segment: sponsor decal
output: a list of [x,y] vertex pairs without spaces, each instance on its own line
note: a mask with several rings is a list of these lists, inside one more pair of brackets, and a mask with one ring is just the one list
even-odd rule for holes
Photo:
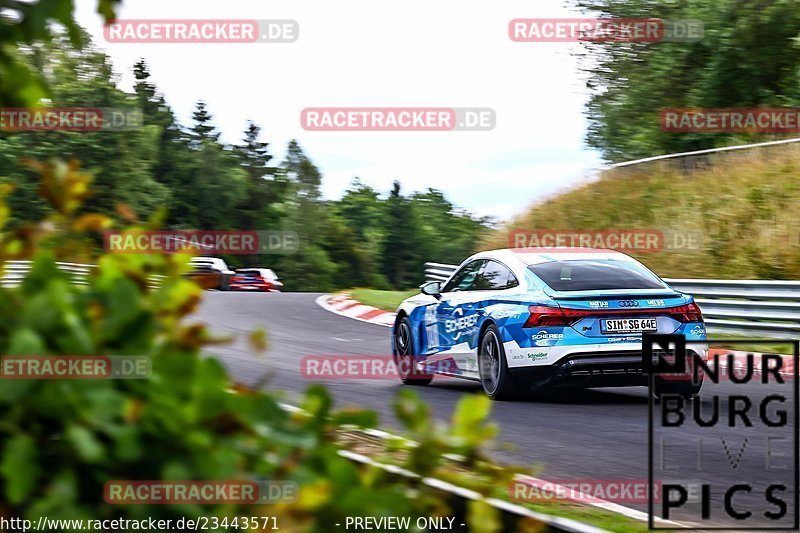
[[534,361],[542,359],[546,359],[548,355],[546,352],[534,352],[532,353],[528,353],[526,354],[528,359]]
[[536,346],[550,346],[565,338],[563,333],[550,333],[544,330],[543,330],[531,336]]
[[[459,316],[459,318],[449,319],[445,320],[445,329],[447,333],[453,334],[453,339],[458,340],[463,335],[475,328],[478,318],[477,313],[464,316]],[[453,314],[463,315],[463,308],[456,308]]]
[[510,318],[514,318],[519,317],[522,313],[518,311],[513,308],[502,308],[490,312],[491,316],[497,319]]
[[439,333],[438,332],[436,311],[437,311],[436,305],[430,305],[425,307],[424,319],[426,334],[426,340],[427,352],[438,350]]
[[647,300],[647,305],[652,306],[664,306],[665,304],[664,300],[660,299],[650,299],[652,300]]
[[609,343],[630,342],[641,342],[641,337],[629,336],[624,336],[620,337],[609,337],[608,340]]
[[589,301],[589,306],[592,308],[608,308],[609,306],[609,302],[607,301]]
[[700,325],[696,325],[690,332],[691,335],[696,336],[702,336],[706,335],[706,331],[704,327]]

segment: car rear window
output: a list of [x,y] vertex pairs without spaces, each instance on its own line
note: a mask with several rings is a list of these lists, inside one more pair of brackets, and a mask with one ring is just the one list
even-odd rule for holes
[[236,274],[241,277],[253,278],[257,278],[261,277],[267,280],[274,281],[278,279],[276,274],[270,269],[237,269]]
[[532,265],[528,268],[554,290],[561,291],[607,290],[614,289],[661,289],[666,287],[661,280],[640,264],[626,261],[604,260],[575,260],[571,261],[557,261]]

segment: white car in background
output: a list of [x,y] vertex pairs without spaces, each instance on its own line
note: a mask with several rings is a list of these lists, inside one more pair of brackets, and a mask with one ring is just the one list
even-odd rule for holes
[[187,275],[188,278],[193,280],[199,284],[202,288],[206,289],[229,290],[231,278],[234,276],[235,272],[231,270],[223,259],[214,257],[197,256],[190,259],[190,265],[193,269]]

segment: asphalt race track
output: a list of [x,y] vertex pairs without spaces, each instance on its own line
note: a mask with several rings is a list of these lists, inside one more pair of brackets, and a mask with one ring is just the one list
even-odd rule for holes
[[[512,444],[493,451],[498,460],[527,468],[538,465],[536,476],[548,480],[646,480],[648,473],[648,398],[646,388],[598,389],[539,394],[527,401],[495,402],[491,418],[501,427],[500,442]],[[287,403],[292,403],[311,382],[301,375],[300,361],[306,355],[389,355],[389,329],[340,316],[323,309],[314,302],[319,294],[297,293],[236,293],[208,292],[197,314],[197,319],[209,325],[214,333],[236,337],[231,345],[215,347],[209,351],[221,359],[238,381],[251,385],[269,375],[267,387],[285,391]],[[703,468],[715,480],[724,480],[729,484],[746,481],[755,484],[775,479],[775,471],[768,472],[764,462],[766,443],[740,427],[720,429],[705,443]],[[392,413],[392,400],[403,385],[392,380],[325,381],[340,407],[350,405],[370,408],[380,413],[381,427],[391,430],[400,427]],[[435,378],[431,386],[414,388],[428,402],[436,418],[448,419],[459,399],[466,394],[483,394],[478,384]],[[247,332],[263,327],[268,332],[269,348],[265,354],[254,356],[245,339]],[[735,500],[743,508],[750,506],[757,515],[776,507],[764,502],[764,494],[738,495]],[[675,452],[689,463],[698,459],[693,443],[676,452],[667,451],[675,463]],[[736,391],[732,384],[705,384],[704,393]],[[789,443],[792,438],[792,406],[788,405],[789,425],[783,430]],[[753,398],[753,418],[758,418],[758,399],[770,391],[760,391]],[[785,494],[790,514],[794,512],[791,484]],[[713,510],[723,509],[718,493],[712,497]],[[784,459],[790,469],[782,477],[791,481],[791,456]],[[622,503],[627,506],[646,511],[646,504]],[[703,399],[703,410],[712,409],[711,401]],[[728,421],[724,401],[721,420]],[[722,448],[720,438],[727,440]]]

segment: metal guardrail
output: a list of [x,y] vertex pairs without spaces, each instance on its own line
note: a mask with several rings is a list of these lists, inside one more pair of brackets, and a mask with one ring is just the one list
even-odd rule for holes
[[[726,333],[775,338],[800,338],[800,281],[741,280],[683,279],[664,279],[668,284],[677,290],[692,295],[703,312],[708,331],[712,333]],[[439,263],[425,263],[425,280],[443,281],[449,278],[457,266]]]
[[[339,455],[353,462],[380,469],[389,474],[415,480],[438,491],[451,502],[451,509],[457,513],[465,513],[468,501],[481,500],[500,512],[503,531],[515,531],[533,526],[543,533],[610,533],[607,531],[569,518],[550,515],[498,498],[486,497],[475,491],[437,478],[425,477],[393,464],[380,462],[369,456],[349,450],[338,450]],[[352,431],[369,441],[385,442],[399,440],[410,446],[418,447],[419,443],[398,435],[390,433],[374,428],[360,428],[353,426]],[[285,403],[280,403],[280,407],[290,413],[305,413],[304,409]],[[451,455],[442,456],[451,461],[460,461],[459,456]],[[527,476],[517,475],[515,479]]]
[[[16,287],[20,285],[30,270],[31,261],[7,261],[4,266],[3,271],[3,275],[0,279],[0,285],[4,288]],[[89,274],[97,266],[63,262],[59,262],[55,264],[59,270],[70,274],[72,283],[76,285],[86,285]]]
[[618,163],[605,166],[600,170],[606,170],[631,166],[656,161],[706,155],[714,153],[727,152],[789,144],[800,142],[800,138],[785,139],[751,144],[729,146],[695,151],[667,154]]
[[[24,260],[6,261],[3,267],[3,274],[0,278],[0,287],[5,288],[10,288],[19,286],[27,275],[30,270],[31,262]],[[93,265],[64,262],[56,262],[56,267],[63,272],[70,274],[70,280],[73,285],[88,285],[88,278],[97,266]],[[157,288],[164,276],[155,274],[148,277],[148,283],[150,287]]]

